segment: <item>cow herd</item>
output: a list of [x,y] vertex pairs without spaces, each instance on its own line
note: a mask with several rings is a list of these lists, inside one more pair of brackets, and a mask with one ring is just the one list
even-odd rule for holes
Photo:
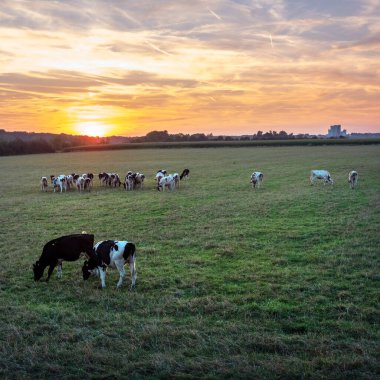
[[[117,268],[120,275],[117,288],[122,286],[125,275],[124,265],[129,263],[131,275],[131,288],[135,288],[136,280],[135,253],[136,249],[135,244],[127,241],[106,240],[98,242],[94,247],[94,235],[84,233],[59,237],[46,243],[40,257],[33,266],[34,281],[40,280],[47,266],[49,267],[46,281],[48,281],[55,267],[57,267],[58,278],[62,276],[62,261],[77,261],[81,255],[85,255],[87,259],[82,268],[83,279],[87,280],[91,274],[98,274],[101,282],[101,287],[105,288],[105,275],[107,267]],[[60,190],[61,192],[76,186],[79,191],[93,187],[93,173],[88,173],[81,175],[72,174],[68,176],[61,175],[57,177],[51,175],[51,182],[53,186],[53,191]],[[160,191],[173,190],[179,187],[179,180],[189,178],[189,169],[185,169],[182,173],[167,174],[166,170],[161,169],[156,172],[155,181],[156,189]],[[145,177],[142,173],[127,172],[123,185],[126,190],[142,189]],[[112,187],[121,186],[120,177],[115,173],[109,173],[101,172],[98,176],[101,185]],[[326,184],[333,184],[334,182],[330,173],[325,170],[312,170],[310,176],[310,182],[313,186],[317,180],[321,180]],[[262,172],[254,171],[249,179],[253,188],[259,188],[263,180],[264,176]],[[348,180],[351,190],[355,188],[358,182],[358,171],[349,171]],[[41,190],[47,191],[48,181],[45,176],[41,178]]]
[[[80,192],[92,190],[94,177],[93,173],[85,173],[81,175],[73,173],[69,175],[62,174],[58,176],[51,175],[50,180],[54,192],[65,192],[71,189],[76,189]],[[119,175],[115,173],[102,172],[98,174],[99,182],[100,186],[114,188],[123,186],[125,190],[130,191],[144,188],[145,175],[142,173],[129,171],[122,182]],[[190,173],[189,169],[184,169],[180,175],[177,173],[168,174],[165,169],[159,169],[155,175],[155,188],[159,191],[163,191],[168,190],[172,191],[179,188],[180,181],[184,179],[188,179]],[[311,170],[310,177],[311,186],[315,184],[317,180],[321,180],[326,184],[333,184],[334,182],[330,173],[326,170]],[[250,181],[253,189],[260,188],[264,178],[263,172],[256,171],[251,174]],[[358,171],[350,171],[348,177],[348,182],[352,190],[356,187],[358,182]],[[43,176],[40,180],[40,190],[47,192],[49,184],[47,177]]]
[[[93,187],[94,173],[88,173],[80,174],[72,173],[68,175],[62,174],[57,176],[53,175],[50,176],[50,180],[53,192],[65,192],[75,188],[80,192],[86,191],[90,192]],[[128,171],[124,178],[123,183],[122,181],[117,173],[102,172],[98,174],[99,182],[99,186],[114,188],[123,186],[125,190],[129,191],[139,189],[143,189],[144,185],[145,177],[144,173]],[[169,174],[163,169],[159,169],[155,176],[155,188],[160,191],[164,191],[168,189],[172,191],[179,188],[180,180],[187,179],[189,178],[190,170],[185,168],[180,176],[178,173]],[[47,193],[49,185],[48,177],[44,176],[40,178],[40,190]]]
[[[325,184],[329,184],[333,185],[334,182],[330,173],[326,170],[311,170],[310,181],[311,185],[315,184],[317,180],[322,180]],[[259,188],[264,179],[263,173],[259,172],[252,172],[250,179],[250,183],[252,184],[252,188]],[[348,175],[348,182],[352,190],[357,186],[358,180],[358,171],[350,171]]]
[[62,261],[76,261],[83,255],[88,258],[83,265],[82,269],[83,279],[87,280],[91,274],[98,274],[101,281],[101,288],[105,288],[105,276],[107,267],[117,268],[120,275],[116,288],[120,288],[123,284],[125,273],[124,267],[126,263],[129,263],[131,274],[131,289],[135,288],[137,274],[136,273],[135,259],[136,248],[134,243],[126,241],[107,240],[98,242],[94,247],[94,235],[85,233],[63,236],[50,241],[44,245],[42,253],[40,257],[33,266],[34,280],[39,281],[43,275],[45,268],[49,267],[46,280],[48,282],[54,269],[57,266],[57,274],[59,279],[62,275]]

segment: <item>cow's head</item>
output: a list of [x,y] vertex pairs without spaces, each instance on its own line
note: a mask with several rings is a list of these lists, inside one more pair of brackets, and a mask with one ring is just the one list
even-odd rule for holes
[[85,261],[82,267],[82,271],[83,279],[86,280],[87,280],[96,268],[97,266],[97,262],[95,258],[93,257],[92,256],[89,260],[85,260]]
[[88,280],[89,276],[90,278],[91,273],[90,269],[88,268],[90,268],[87,259],[84,263],[83,267],[82,265],[82,270],[83,280]]
[[45,267],[42,266],[40,262],[41,261],[36,261],[35,265],[34,263],[33,265],[34,279],[35,281],[39,281],[41,278],[43,274]]

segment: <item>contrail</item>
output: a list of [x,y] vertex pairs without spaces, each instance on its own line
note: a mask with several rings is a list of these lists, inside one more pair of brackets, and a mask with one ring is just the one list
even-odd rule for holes
[[271,34],[268,36],[270,37],[270,41],[272,49],[273,49],[273,43]]
[[146,40],[145,39],[145,43],[151,47],[153,49],[157,51],[166,55],[170,56],[173,55],[169,53],[164,50],[163,50]]
[[209,8],[207,8],[210,13],[219,20],[221,20],[223,19]]

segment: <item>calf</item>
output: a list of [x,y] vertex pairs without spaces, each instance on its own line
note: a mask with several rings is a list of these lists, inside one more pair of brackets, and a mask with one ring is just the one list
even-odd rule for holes
[[138,185],[140,188],[141,189],[143,189],[144,179],[145,181],[145,175],[142,173],[136,173],[134,184],[135,189]]
[[312,186],[318,178],[324,181],[324,184],[328,183],[333,184],[333,180],[329,172],[325,170],[311,170],[310,181]]
[[121,182],[118,174],[114,173],[112,173],[109,175],[108,184],[110,187],[114,187],[119,186],[120,188]]
[[104,172],[102,172],[98,174],[99,182],[100,180],[100,185],[105,185],[108,178],[108,174]]
[[47,177],[41,177],[40,184],[41,191],[43,191],[47,192],[48,186],[48,182]]
[[101,282],[101,288],[105,288],[105,276],[107,267],[117,268],[120,275],[117,285],[117,289],[122,286],[125,276],[125,272],[124,265],[128,262],[130,266],[131,276],[131,288],[135,288],[136,280],[137,276],[135,264],[135,244],[127,241],[123,241],[105,240],[97,243],[94,248],[94,256],[89,259],[91,260],[86,260],[82,268],[83,277],[84,281],[88,279],[92,271],[97,269],[99,273]]
[[353,189],[356,187],[358,180],[358,175],[357,171],[350,171],[348,177],[348,181],[352,190]]
[[263,173],[259,172],[253,172],[251,176],[250,182],[252,183],[252,188],[259,188],[261,184],[263,181]]
[[40,280],[46,267],[49,266],[48,275],[46,281],[48,281],[55,267],[58,265],[58,277],[61,277],[62,273],[62,260],[71,261],[77,261],[82,253],[87,254],[90,258],[94,255],[93,251],[94,235],[90,234],[82,234],[76,234],[59,237],[59,238],[52,240],[45,244],[42,253],[40,257],[33,266],[34,278],[35,281]]
[[180,177],[178,173],[173,173],[175,174],[171,174],[172,177],[174,181],[174,187],[178,189],[179,187],[180,181]]
[[79,192],[83,191],[84,189],[85,182],[85,178],[83,176],[79,176],[76,180],[76,186]]
[[125,179],[123,185],[126,190],[133,190],[134,186],[136,173],[129,171],[125,177]]
[[57,177],[53,176],[50,176],[52,183],[53,187],[53,191],[56,192],[56,191],[59,187],[61,194],[63,190],[66,192],[67,188],[67,179],[65,175],[60,175]]
[[157,185],[158,188],[161,178],[163,178],[165,175],[166,177],[166,170],[161,169],[159,170],[158,170],[155,177]]
[[167,188],[172,191],[175,187],[175,182],[174,178],[170,175],[162,177],[161,178],[157,186],[157,190],[160,191],[160,190],[164,191],[166,187]]
[[190,173],[189,169],[184,169],[181,175],[180,176],[180,180],[185,179],[189,179],[189,173]]

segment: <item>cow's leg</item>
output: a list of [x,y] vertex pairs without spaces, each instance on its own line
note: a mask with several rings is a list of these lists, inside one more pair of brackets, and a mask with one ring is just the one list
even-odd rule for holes
[[62,276],[62,260],[60,259],[58,260],[57,269],[57,278],[61,278]]
[[52,273],[54,269],[57,264],[57,262],[56,262],[52,264],[50,264],[47,277],[46,282],[48,282]]
[[130,264],[131,280],[132,280],[131,285],[131,289],[134,289],[136,285],[136,281],[137,275],[135,264],[135,259],[134,257],[130,259]]
[[106,269],[107,269],[105,265],[101,267],[98,267],[100,279],[101,281],[101,288],[105,288],[106,287],[105,283]]
[[115,264],[119,272],[120,277],[116,287],[119,288],[122,286],[125,276],[124,262],[122,261],[116,261]]

